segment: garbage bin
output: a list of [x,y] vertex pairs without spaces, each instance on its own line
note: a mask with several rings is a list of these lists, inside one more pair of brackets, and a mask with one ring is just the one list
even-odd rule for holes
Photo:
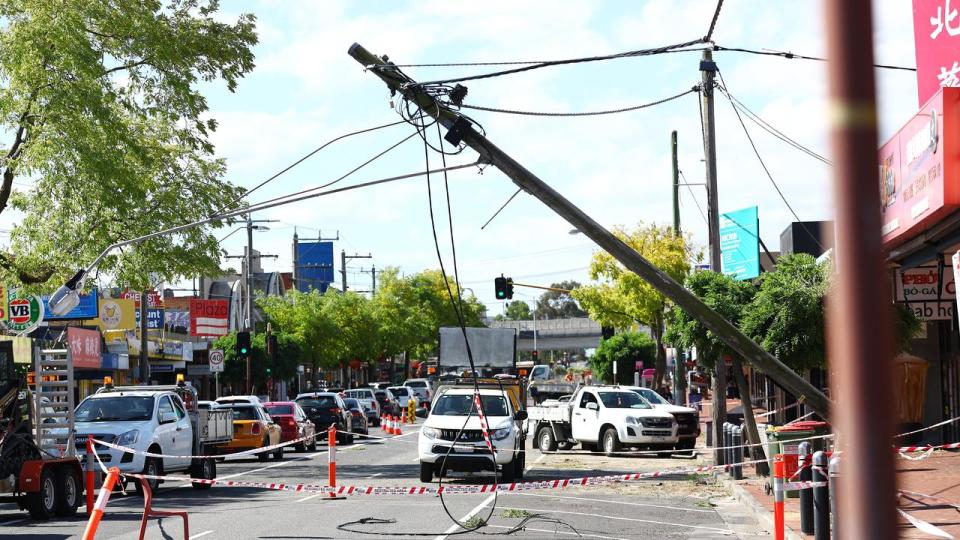
[[[766,439],[764,446],[771,471],[773,467],[773,456],[777,454],[797,456],[799,443],[812,437],[830,434],[830,427],[828,423],[820,421],[802,421],[780,427],[772,426],[768,427],[765,433]],[[826,439],[822,438],[809,440],[812,446],[812,452],[827,449]],[[799,497],[799,491],[787,491],[787,497]],[[792,471],[787,471],[787,477],[791,476],[797,471],[795,467]],[[772,489],[772,479],[768,479],[768,483]],[[789,459],[795,463],[797,458],[795,457]]]

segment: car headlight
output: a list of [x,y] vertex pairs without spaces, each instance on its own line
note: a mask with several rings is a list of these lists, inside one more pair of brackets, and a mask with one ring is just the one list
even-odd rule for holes
[[134,429],[126,432],[120,435],[117,440],[116,444],[123,446],[132,444],[136,443],[139,437],[139,430]]
[[494,430],[490,433],[492,439],[500,441],[506,439],[511,433],[511,429],[509,428],[505,428]]
[[433,439],[437,438],[440,434],[440,431],[434,428],[424,426],[421,430],[421,433],[428,438]]

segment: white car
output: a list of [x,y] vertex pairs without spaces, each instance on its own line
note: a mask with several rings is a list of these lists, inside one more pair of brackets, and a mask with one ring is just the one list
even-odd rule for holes
[[410,379],[404,382],[403,386],[410,388],[412,392],[414,392],[418,400],[417,402],[429,405],[433,396],[431,389],[431,385],[429,379]]
[[414,409],[419,408],[419,401],[416,395],[411,388],[404,386],[397,387],[388,387],[387,389],[395,398],[401,410],[406,411],[409,406],[409,401],[412,399],[415,405]]
[[692,450],[695,446],[696,440],[701,433],[698,410],[672,404],[651,388],[628,386],[623,388],[637,393],[652,405],[655,409],[665,411],[673,415],[678,424],[678,442],[675,449]]
[[379,426],[380,422],[380,407],[375,395],[373,388],[359,388],[347,390],[343,392],[344,397],[355,399],[359,402],[363,409],[369,425],[375,426]]
[[501,390],[493,389],[481,389],[480,394],[492,444],[494,448],[494,457],[490,453],[481,430],[479,417],[474,409],[474,388],[451,388],[442,392],[438,397],[419,433],[418,450],[420,465],[420,481],[427,482],[448,470],[475,471],[500,469],[500,482],[511,483],[522,477],[525,463],[525,430],[526,410],[514,411],[510,401]]
[[252,395],[236,395],[232,396],[221,396],[214,401],[218,404],[244,403],[255,404],[261,404],[262,402],[258,396]]

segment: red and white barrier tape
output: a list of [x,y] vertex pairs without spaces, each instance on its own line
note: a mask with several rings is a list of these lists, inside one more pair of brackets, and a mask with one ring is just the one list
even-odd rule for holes
[[809,489],[828,486],[828,482],[824,481],[799,481],[795,482],[785,482],[778,487],[782,491],[789,491]]
[[482,408],[481,399],[479,391],[474,391],[474,402],[476,407],[482,434],[489,452],[494,455],[494,449],[490,437],[487,423]]
[[894,438],[897,438],[918,433],[926,431],[952,423],[956,422],[960,420],[960,416],[956,417],[942,421],[936,424],[911,431],[895,435]]
[[953,540],[954,536],[928,522],[919,519],[909,514],[898,508],[897,510],[901,517],[908,521],[909,523],[922,532],[931,536]]
[[[921,493],[905,490],[898,490],[898,495],[905,496],[912,499],[930,501],[934,503],[934,505],[947,506],[952,507],[959,511],[960,511],[960,504],[955,503],[941,498]],[[928,506],[933,506],[926,503],[922,503]]]
[[754,415],[755,418],[763,418],[788,410],[797,406],[801,404],[801,402],[796,402],[776,410]]
[[311,437],[302,437],[300,438],[264,447],[227,454],[205,455],[175,455],[156,453],[139,450],[119,445],[96,439],[93,439],[94,444],[125,452],[157,458],[173,458],[208,459],[234,457],[245,456],[267,452],[309,440]]
[[[360,486],[346,485],[333,487],[315,484],[304,484],[249,482],[230,480],[212,480],[173,476],[161,476],[137,474],[124,474],[128,477],[154,479],[172,482],[190,482],[225,487],[239,487],[254,488],[278,491],[297,492],[331,493],[347,496],[380,495],[429,495],[441,493],[448,494],[474,494],[551,489],[563,489],[569,487],[599,485],[671,476],[681,474],[690,474],[731,468],[734,464],[707,466],[649,472],[640,472],[611,475],[537,481],[495,484],[443,485],[438,487],[428,486]],[[766,460],[752,460],[742,462],[736,465],[748,465]]]

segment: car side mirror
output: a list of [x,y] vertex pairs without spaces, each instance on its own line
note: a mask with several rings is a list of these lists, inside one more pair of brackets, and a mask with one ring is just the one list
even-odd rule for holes
[[526,420],[528,418],[528,414],[526,410],[520,410],[516,412],[514,416],[515,420],[520,421]]
[[160,413],[159,419],[159,423],[162,424],[171,423],[176,421],[176,416],[174,412],[170,411],[164,411]]
[[597,411],[599,410],[599,407],[597,403],[596,403],[591,402],[586,404],[586,408],[590,410]]

